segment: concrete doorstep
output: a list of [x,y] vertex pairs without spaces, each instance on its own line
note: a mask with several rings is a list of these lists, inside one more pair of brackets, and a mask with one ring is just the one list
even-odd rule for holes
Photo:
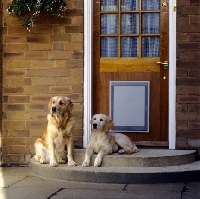
[[[79,182],[102,183],[125,184],[141,184],[162,183],[183,182],[200,181],[200,161],[195,161],[195,151],[193,150],[156,150],[141,149],[139,152],[130,156],[126,155],[120,155],[116,154],[105,156],[101,167],[82,167],[81,164],[84,158],[84,150],[75,150],[74,154],[74,158],[78,165],[79,166],[73,167],[69,167],[65,164],[61,164],[56,167],[51,167],[47,164],[41,164],[37,162],[34,158],[31,159],[30,164],[30,170],[33,175],[40,176],[51,179]],[[95,154],[91,159],[92,165],[94,160]]]

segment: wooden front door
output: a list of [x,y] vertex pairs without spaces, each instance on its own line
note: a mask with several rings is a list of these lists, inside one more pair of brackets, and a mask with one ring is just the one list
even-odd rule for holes
[[137,143],[156,145],[168,145],[168,64],[167,66],[168,57],[168,0],[94,0],[94,35],[93,39],[94,47],[94,63],[93,86],[93,113],[103,113],[109,116],[109,85],[110,81],[150,81],[150,106],[149,133],[133,132],[123,132],[135,141],[141,141]]

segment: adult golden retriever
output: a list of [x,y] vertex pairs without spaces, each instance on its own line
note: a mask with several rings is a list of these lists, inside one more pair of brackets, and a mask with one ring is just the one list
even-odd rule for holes
[[[110,133],[109,130],[113,127],[114,123],[110,117],[103,114],[95,114],[92,118],[90,122],[92,126],[92,131],[87,148],[86,149],[84,162],[82,164],[83,167],[87,167],[90,166],[90,159],[93,153],[97,153],[97,157],[95,158],[94,165],[96,167],[100,166],[104,156],[108,154],[111,154],[118,151],[118,153],[123,154],[125,153],[128,154],[136,153],[138,150],[136,146],[131,140],[130,138],[123,134],[119,133]],[[118,150],[119,147],[123,148],[122,149]]]
[[73,147],[73,139],[74,119],[72,116],[71,112],[73,108],[73,104],[69,98],[64,96],[56,96],[52,97],[49,103],[49,113],[47,116],[48,123],[46,128],[41,138],[38,138],[35,143],[35,159],[42,164],[49,163],[49,167],[55,167],[59,163],[65,163],[66,153],[66,148],[67,151],[68,166],[77,166],[73,159],[72,153]]

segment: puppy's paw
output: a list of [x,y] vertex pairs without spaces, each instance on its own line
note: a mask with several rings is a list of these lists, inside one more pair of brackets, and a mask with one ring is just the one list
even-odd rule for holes
[[68,162],[68,166],[76,166],[77,165],[73,160]]
[[82,167],[89,167],[89,162],[85,161],[82,163]]
[[135,153],[137,153],[139,151],[138,148],[135,148],[131,150],[132,154]]
[[57,162],[60,164],[65,164],[65,160],[61,159],[60,158]]
[[49,167],[57,167],[57,163],[55,161],[51,161],[53,162],[50,162]]
[[117,152],[120,154],[125,154],[125,149],[122,149]]
[[100,167],[101,165],[101,160],[100,160],[96,158],[94,162],[94,167]]

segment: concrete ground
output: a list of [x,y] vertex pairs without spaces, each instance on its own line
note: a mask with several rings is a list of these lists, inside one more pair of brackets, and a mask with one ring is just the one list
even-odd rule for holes
[[29,171],[31,169],[28,167],[0,167],[0,199],[200,199],[200,182],[189,182],[162,184],[119,184],[109,184],[87,183],[74,182],[53,180],[31,175]]

